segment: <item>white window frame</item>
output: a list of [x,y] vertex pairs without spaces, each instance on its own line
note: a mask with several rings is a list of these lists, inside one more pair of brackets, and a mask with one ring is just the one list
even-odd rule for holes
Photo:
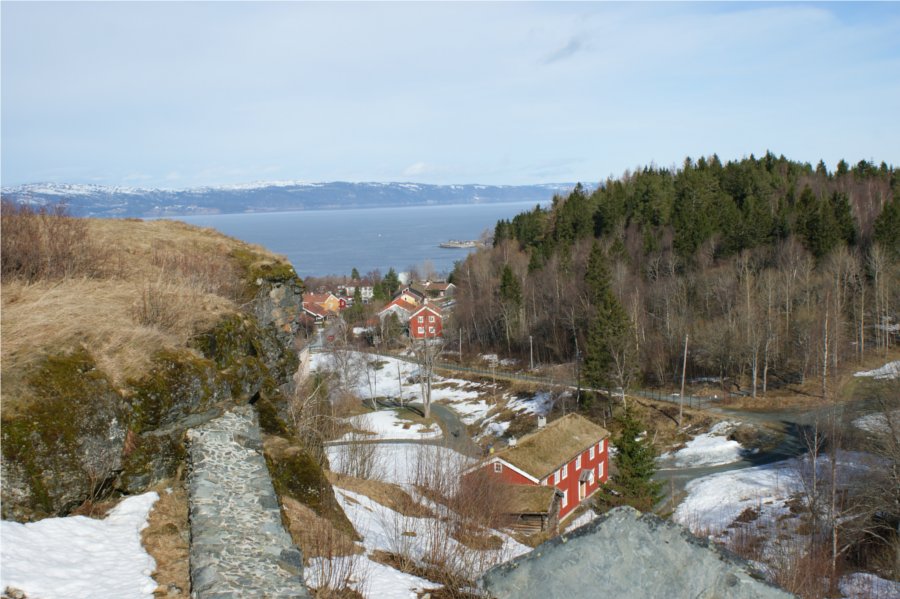
[[593,446],[591,446],[589,450],[589,459],[592,460],[595,458],[595,447]]
[[417,329],[419,335],[424,335],[424,327],[419,326]]
[[420,315],[419,317],[418,315],[418,322],[420,323],[424,323],[424,316]]
[[576,457],[575,468],[577,470],[581,468],[581,456],[580,454]]
[[567,476],[568,464],[566,464],[560,469],[561,475],[560,479],[563,480],[567,478]]
[[568,494],[567,490],[562,490],[563,495],[561,503],[561,507],[563,508],[567,507],[568,503]]
[[435,317],[433,315],[429,315],[429,322],[431,323],[435,322]]
[[553,473],[553,483],[551,484],[555,485],[559,484],[560,480],[560,475],[559,471],[557,471]]
[[597,482],[601,481],[604,473],[605,468],[605,464],[602,461],[598,464],[597,469]]
[[502,463],[498,462],[494,462],[494,473],[502,473],[503,468]]
[[598,452],[601,453],[603,452],[604,448],[604,440],[601,440],[598,444]]

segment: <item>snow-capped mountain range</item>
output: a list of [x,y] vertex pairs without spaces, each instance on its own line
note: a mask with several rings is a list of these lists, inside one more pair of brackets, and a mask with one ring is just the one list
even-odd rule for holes
[[526,185],[437,185],[413,183],[376,183],[274,181],[187,189],[152,189],[76,184],[42,183],[2,188],[2,199],[37,206],[65,203],[72,214],[79,216],[108,217],[135,217],[178,216],[198,214],[260,212],[437,205],[531,201],[544,203],[556,194],[565,194],[575,186],[569,183]]

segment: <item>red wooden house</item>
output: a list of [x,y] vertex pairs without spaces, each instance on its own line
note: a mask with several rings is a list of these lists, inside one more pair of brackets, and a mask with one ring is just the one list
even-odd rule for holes
[[559,500],[559,520],[564,519],[582,502],[598,490],[601,484],[607,482],[609,465],[608,444],[609,433],[602,427],[577,414],[569,414],[552,422],[488,457],[479,467],[509,484],[552,487],[556,489]]
[[410,315],[409,322],[409,335],[411,339],[430,339],[442,337],[442,315],[440,309],[433,304],[427,303],[420,307]]

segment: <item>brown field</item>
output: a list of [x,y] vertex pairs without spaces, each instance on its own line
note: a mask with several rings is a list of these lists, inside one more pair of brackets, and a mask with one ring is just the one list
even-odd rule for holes
[[263,261],[283,260],[259,247],[246,244],[213,231],[171,221],[77,219],[90,243],[92,264],[86,270],[62,277],[29,279],[3,276],[0,312],[3,410],[15,410],[16,401],[27,400],[23,380],[26,372],[46,355],[81,346],[88,349],[98,365],[117,387],[122,387],[127,379],[142,374],[156,350],[184,346],[191,335],[210,326],[223,315],[238,310],[244,270],[233,255],[236,250]]

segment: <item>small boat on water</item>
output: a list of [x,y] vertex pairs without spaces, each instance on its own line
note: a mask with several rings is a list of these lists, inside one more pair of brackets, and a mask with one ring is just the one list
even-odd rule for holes
[[439,244],[439,247],[443,248],[452,249],[467,249],[480,247],[481,244],[475,240],[451,240]]

